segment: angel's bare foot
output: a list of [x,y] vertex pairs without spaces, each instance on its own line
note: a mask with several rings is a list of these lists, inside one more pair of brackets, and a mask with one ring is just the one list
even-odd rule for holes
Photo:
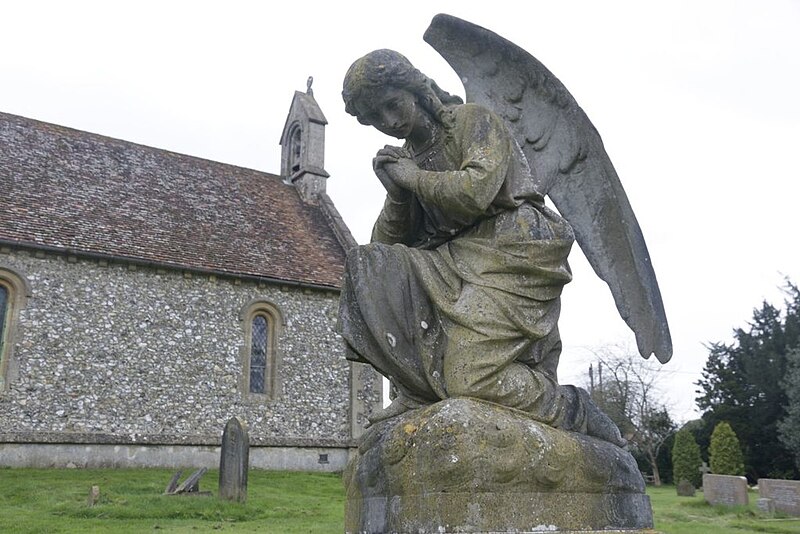
[[588,394],[582,395],[586,411],[586,417],[587,427],[586,434],[607,441],[622,448],[626,447],[628,442],[622,437],[618,427],[591,399]]
[[389,406],[377,410],[368,416],[369,426],[404,413],[411,410],[423,406],[419,403],[408,399],[402,395],[400,395],[393,399]]

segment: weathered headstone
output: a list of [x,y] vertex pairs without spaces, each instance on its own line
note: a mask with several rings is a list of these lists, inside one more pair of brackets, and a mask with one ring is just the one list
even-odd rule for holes
[[678,496],[693,497],[695,496],[695,488],[692,483],[685,479],[683,479],[677,484],[676,488]]
[[766,514],[773,514],[775,511],[775,504],[773,500],[768,498],[758,498],[757,501],[757,508],[762,512]]
[[731,506],[748,504],[748,489],[746,477],[741,476],[703,474],[703,487],[705,500],[712,505],[722,505]]
[[794,480],[766,479],[758,479],[759,496],[763,499],[767,499],[771,500],[774,506],[774,510],[794,516],[800,516],[800,481]]
[[171,477],[170,481],[165,489],[164,494],[174,494],[179,482],[181,476],[183,471],[179,470]]
[[245,502],[247,495],[247,480],[249,464],[249,439],[246,425],[234,416],[227,423],[223,433],[220,460],[219,487],[219,497],[223,499],[241,502]]
[[200,492],[199,487],[199,481],[206,472],[208,468],[204,467],[199,469],[192,474],[182,483],[178,484],[182,471],[180,470],[174,474],[164,492],[165,495],[201,495],[205,496],[210,495],[210,492]]

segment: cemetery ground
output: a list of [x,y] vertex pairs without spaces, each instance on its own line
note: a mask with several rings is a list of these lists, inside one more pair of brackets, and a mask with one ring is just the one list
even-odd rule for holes
[[[216,499],[218,471],[210,469],[200,481],[200,491],[210,491],[214,496],[164,496],[164,491],[173,474],[173,470],[159,469],[0,469],[0,533],[140,533],[259,532],[288,534],[297,533],[341,533],[343,529],[344,494],[341,477],[334,474],[277,472],[256,470],[249,471],[247,502],[243,504]],[[674,486],[648,487],[654,510],[656,531],[671,534],[774,533],[779,534],[800,533],[800,518],[791,518],[777,514],[770,517],[758,511],[755,505],[758,495],[750,491],[748,507],[711,507],[705,503],[701,492],[690,498],[677,496]],[[98,486],[100,493],[96,503],[90,507],[88,500],[92,486]],[[193,471],[186,469],[184,478]]]

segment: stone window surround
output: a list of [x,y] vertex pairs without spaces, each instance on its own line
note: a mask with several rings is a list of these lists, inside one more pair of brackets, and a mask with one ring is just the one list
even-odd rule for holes
[[[284,324],[283,315],[278,307],[267,299],[258,298],[250,301],[242,307],[239,318],[243,328],[243,342],[240,352],[242,367],[242,374],[240,382],[243,400],[258,403],[278,399],[281,395],[280,368],[281,352],[278,344]],[[265,393],[252,393],[249,386],[253,319],[259,314],[267,319],[268,342],[266,360]]]
[[302,134],[302,128],[298,122],[291,127],[290,140],[290,145],[288,173],[286,174],[290,176],[299,171],[301,167],[303,143]]
[[0,392],[4,391],[11,380],[12,373],[9,369],[14,369],[13,360],[13,350],[17,333],[19,312],[25,307],[27,300],[32,295],[30,284],[25,276],[12,268],[0,263],[0,284],[8,290],[7,308],[5,316],[5,326],[2,332],[4,338],[0,348]]

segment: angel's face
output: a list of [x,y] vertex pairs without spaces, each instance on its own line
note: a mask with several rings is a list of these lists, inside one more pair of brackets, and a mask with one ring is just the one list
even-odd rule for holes
[[425,123],[422,109],[419,105],[414,94],[404,89],[392,87],[382,87],[372,91],[366,92],[355,103],[359,121],[374,127],[383,133],[399,139],[408,138],[421,125]]

